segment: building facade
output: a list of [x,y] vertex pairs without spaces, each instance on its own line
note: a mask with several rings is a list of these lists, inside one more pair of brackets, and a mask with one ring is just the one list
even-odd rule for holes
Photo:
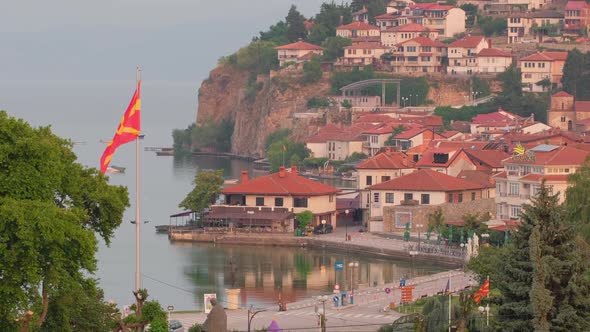
[[563,69],[567,56],[567,52],[539,52],[520,59],[520,65],[522,78],[523,90],[531,92],[545,92],[561,85],[561,79],[563,75]]

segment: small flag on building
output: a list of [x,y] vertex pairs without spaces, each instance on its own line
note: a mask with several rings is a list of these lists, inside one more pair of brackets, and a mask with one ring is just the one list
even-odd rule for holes
[[489,295],[489,289],[490,285],[489,282],[489,278],[488,278],[481,287],[474,295],[473,297],[477,305],[478,304],[479,304],[484,297]]

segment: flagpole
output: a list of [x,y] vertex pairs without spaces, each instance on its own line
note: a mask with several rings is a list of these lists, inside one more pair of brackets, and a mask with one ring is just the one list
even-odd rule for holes
[[[488,299],[488,302],[486,304],[486,326],[489,326],[489,314],[490,310],[489,303],[489,290],[487,295]],[[489,288],[489,274],[487,277],[488,286]]]
[[[139,134],[136,139],[136,214],[135,218],[136,232],[136,269],[135,288],[137,292],[141,288],[140,255],[140,227],[141,223],[140,214],[140,152]],[[141,71],[138,65],[136,71],[136,79],[137,93],[140,94],[139,87],[140,89],[139,83],[141,79]]]

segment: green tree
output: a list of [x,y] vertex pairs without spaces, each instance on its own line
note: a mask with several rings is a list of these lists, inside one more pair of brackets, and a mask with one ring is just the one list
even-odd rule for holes
[[394,141],[395,137],[406,130],[406,128],[402,125],[398,125],[397,127],[393,127],[393,131],[391,135],[388,138],[385,143],[385,146],[394,146]]
[[307,35],[307,31],[304,23],[305,19],[300,13],[297,9],[295,5],[292,5],[285,20],[287,25],[287,38],[290,42],[294,42],[300,39],[304,39]]
[[[87,168],[77,163],[70,141],[55,136],[48,127],[33,128],[23,121],[8,117],[7,112],[0,112],[0,205],[0,314],[0,331],[12,331],[16,329],[16,320],[28,311],[33,311],[28,317],[36,326],[45,327],[48,311],[63,311],[62,317],[73,316],[76,309],[72,304],[57,303],[57,300],[82,289],[93,291],[85,277],[96,271],[97,234],[109,245],[115,229],[120,225],[125,208],[130,206],[126,187],[109,185],[106,178],[94,168]],[[88,321],[98,322],[102,316],[98,311],[95,316],[88,317]],[[67,331],[73,328],[61,319],[62,330]]]
[[299,160],[303,160],[309,156],[310,152],[303,143],[294,142],[287,138],[283,138],[274,142],[268,147],[266,156],[270,164],[270,168],[272,172],[277,172],[280,166],[283,166],[285,162],[289,162],[293,155],[298,155]]
[[344,56],[344,47],[350,46],[352,42],[351,39],[338,36],[332,36],[334,37],[329,37],[325,39],[321,45],[324,49],[323,59],[327,61],[333,61],[339,58]]
[[272,69],[278,68],[278,62],[277,51],[274,47],[278,46],[273,42],[254,39],[249,45],[240,49],[236,53],[236,64],[238,68],[248,71],[255,74],[267,73]]
[[505,18],[501,17],[482,16],[478,16],[478,24],[481,30],[486,37],[497,35],[501,35],[507,28],[507,21]]
[[291,130],[286,128],[276,130],[268,135],[265,141],[265,148],[268,149],[272,143],[281,140],[288,138],[291,134]]
[[461,5],[460,8],[464,10],[466,15],[466,27],[473,27],[475,23],[475,19],[477,15],[478,11],[478,9],[477,5],[476,5],[468,3]]
[[563,75],[561,81],[563,84],[563,89],[567,92],[575,96],[577,100],[590,100],[590,51],[584,54],[577,49],[569,51],[563,70]]
[[288,40],[287,33],[288,29],[287,25],[284,21],[280,21],[274,25],[270,26],[269,31],[261,31],[260,34],[259,40],[271,42],[277,45],[284,45],[289,43],[289,38]]
[[323,73],[321,67],[320,60],[319,56],[315,56],[309,61],[303,64],[303,79],[304,83],[314,83],[318,81],[322,78]]
[[568,214],[568,218],[575,224],[578,230],[578,234],[588,243],[590,244],[590,164],[587,160],[577,171],[569,176],[568,181],[569,185],[570,185],[566,191],[566,198],[565,203]]
[[222,170],[208,170],[206,171],[198,171],[195,176],[193,183],[195,186],[194,188],[179,205],[179,207],[189,210],[201,213],[205,208],[209,207],[214,200],[216,195],[221,192],[221,187],[224,182]]
[[313,218],[313,214],[311,211],[307,210],[296,214],[296,219],[298,223],[298,228],[305,232],[306,227],[312,222]]
[[332,1],[323,3],[320,8],[320,12],[316,16],[314,20],[314,25],[310,31],[310,34],[308,40],[314,44],[321,45],[327,38],[335,36],[336,32],[336,28],[342,24],[346,24],[351,23],[352,17],[350,8],[346,3],[338,4]]

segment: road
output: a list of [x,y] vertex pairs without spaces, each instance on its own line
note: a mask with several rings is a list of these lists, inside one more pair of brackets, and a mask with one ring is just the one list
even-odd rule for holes
[[[341,307],[335,307],[332,300],[334,294],[326,294],[329,300],[325,302],[325,311],[327,319],[327,331],[376,331],[380,326],[391,323],[403,315],[394,311],[383,311],[392,301],[398,306],[401,299],[401,292],[397,284],[387,284],[382,286],[360,289],[354,296],[354,304]],[[315,299],[311,299],[287,304],[287,311],[279,312],[277,307],[266,308],[252,319],[252,330],[268,327],[274,318],[283,331],[319,331],[317,310],[321,312],[323,305]],[[471,275],[459,270],[453,270],[432,275],[409,279],[406,284],[415,286],[413,293],[414,300],[427,296],[431,296],[444,291],[450,278],[450,291],[457,291],[476,284]],[[247,331],[248,310],[244,309],[227,310],[228,330]],[[171,318],[180,320],[187,329],[196,323],[202,323],[206,318],[206,314],[199,312],[194,313],[172,313]],[[385,291],[386,287],[391,290],[388,295]]]

